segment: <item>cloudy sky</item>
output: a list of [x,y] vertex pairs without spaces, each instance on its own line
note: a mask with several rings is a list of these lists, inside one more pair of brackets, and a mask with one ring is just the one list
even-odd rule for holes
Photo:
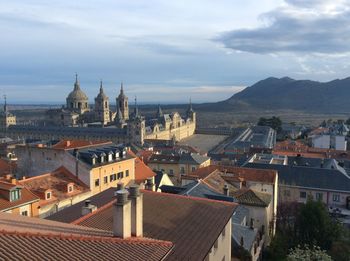
[[124,82],[126,94],[131,98],[136,95],[141,103],[168,103],[187,102],[191,96],[194,102],[215,101],[224,99],[261,79],[271,76],[279,77],[288,76],[298,79],[310,79],[323,81],[350,76],[350,0],[246,0],[242,1],[222,0],[180,0],[174,1],[152,0],[98,0],[55,0],[50,1],[30,0],[0,0],[0,95],[6,93],[12,103],[62,103],[73,86],[75,71],[79,74],[81,86],[92,102],[98,91],[99,81],[103,79],[105,90],[113,103],[119,89],[120,81]]

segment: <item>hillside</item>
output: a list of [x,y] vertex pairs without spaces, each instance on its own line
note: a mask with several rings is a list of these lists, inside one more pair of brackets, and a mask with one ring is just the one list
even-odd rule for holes
[[305,80],[296,80],[286,77],[280,79],[271,77],[264,80],[262,80],[238,93],[224,101],[216,103],[199,105],[199,109],[206,110],[254,110],[259,109],[272,110],[276,109],[289,110],[297,110],[313,112],[331,113],[350,112],[350,78],[339,80],[339,79],[324,83],[315,81]]

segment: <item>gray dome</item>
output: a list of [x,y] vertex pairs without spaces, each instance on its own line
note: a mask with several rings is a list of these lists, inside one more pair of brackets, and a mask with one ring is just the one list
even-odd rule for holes
[[76,81],[74,85],[74,90],[70,93],[69,94],[67,98],[69,100],[82,101],[86,101],[88,100],[88,96],[80,89],[80,86],[78,81]]

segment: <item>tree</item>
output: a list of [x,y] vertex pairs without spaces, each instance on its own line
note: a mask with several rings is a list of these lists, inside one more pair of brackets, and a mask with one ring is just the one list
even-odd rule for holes
[[331,261],[332,259],[326,252],[326,251],[320,249],[320,247],[316,246],[310,248],[306,245],[303,249],[298,246],[291,250],[287,257],[287,261],[305,261],[303,260],[312,261]]
[[297,218],[296,223],[296,231],[297,241],[302,245],[309,244],[313,244],[319,246],[323,249],[330,250],[333,242],[339,239],[341,234],[341,228],[339,223],[334,221],[330,216],[327,210],[321,201],[317,201],[309,200],[306,204],[301,206],[300,212]]
[[273,116],[272,118],[267,118],[261,117],[259,120],[257,125],[262,126],[268,126],[272,128],[277,131],[277,133],[281,132],[282,130],[282,122],[280,118],[278,117]]

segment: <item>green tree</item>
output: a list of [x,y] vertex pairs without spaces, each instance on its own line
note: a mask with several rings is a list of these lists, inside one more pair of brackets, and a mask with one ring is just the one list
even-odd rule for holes
[[306,204],[301,206],[300,212],[297,218],[296,223],[296,231],[297,239],[298,243],[302,245],[309,244],[313,244],[319,246],[323,249],[328,250],[332,248],[332,243],[340,238],[341,234],[341,228],[339,223],[334,221],[329,215],[329,214],[322,202],[318,201],[309,200]]
[[273,116],[272,118],[267,118],[261,117],[259,120],[257,125],[262,126],[268,126],[272,128],[278,132],[278,133],[281,132],[282,128],[282,122],[280,118],[278,117]]

